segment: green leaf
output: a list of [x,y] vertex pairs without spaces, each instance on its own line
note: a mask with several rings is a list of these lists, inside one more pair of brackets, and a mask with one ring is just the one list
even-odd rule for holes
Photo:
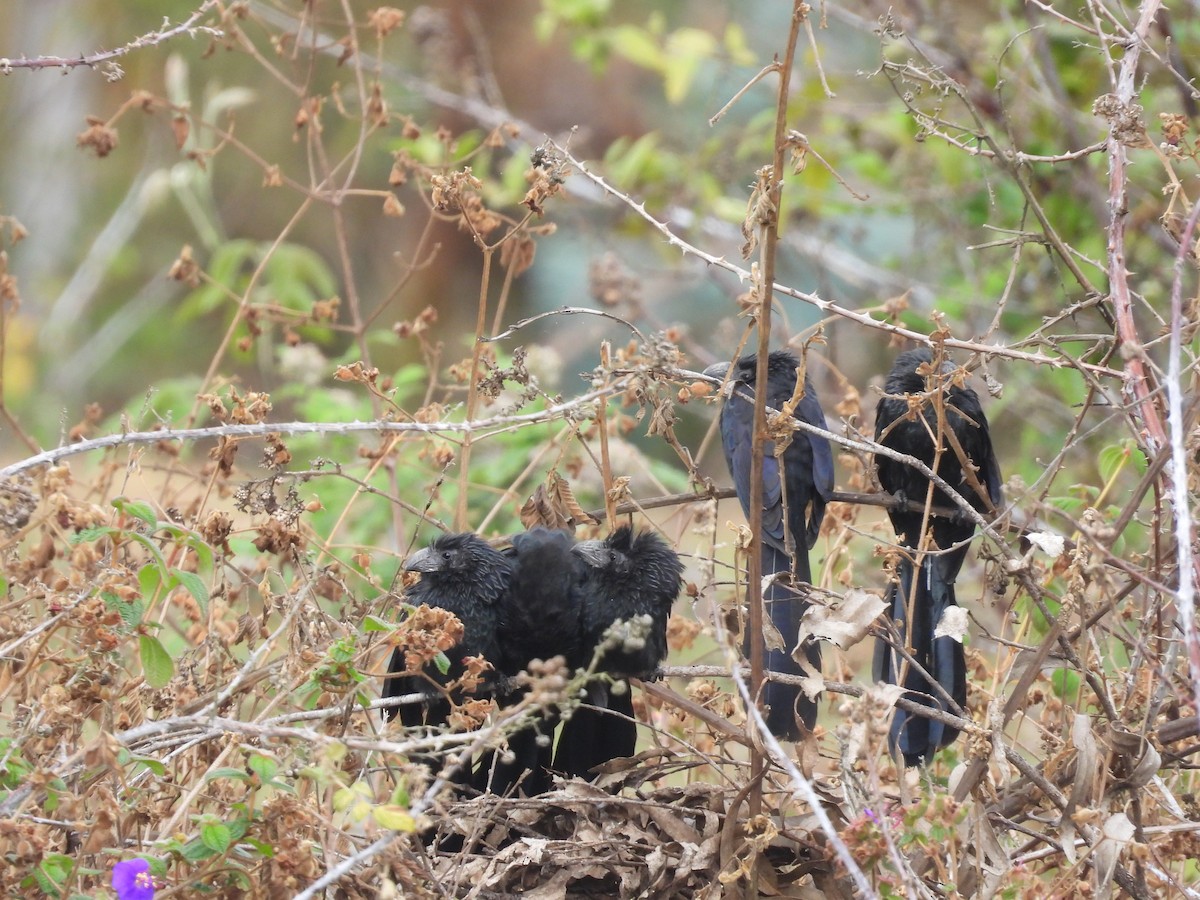
[[274,759],[258,754],[254,754],[249,757],[247,761],[248,768],[256,774],[259,778],[265,782],[271,780],[278,771],[278,765]]
[[162,572],[158,565],[149,563],[139,569],[137,575],[141,595],[144,600],[151,601],[157,598],[162,586]]
[[[53,882],[56,887],[61,886],[67,880],[74,868],[75,860],[71,857],[63,854],[53,853],[45,856],[42,860],[39,869]],[[54,890],[54,895],[58,897],[58,891]]]
[[160,778],[166,774],[165,766],[159,761],[153,758],[141,757],[135,757],[130,764],[147,769]]
[[275,854],[275,850],[273,846],[265,842],[248,836],[244,841],[248,844],[263,856],[267,858],[272,858]]
[[411,796],[407,784],[402,778],[395,788],[391,797],[391,803],[407,808],[411,806]]
[[1129,450],[1127,446],[1119,445],[1110,445],[1103,448],[1098,455],[1098,466],[1103,483],[1107,484],[1115,477],[1129,460]]
[[1079,674],[1067,668],[1060,668],[1051,674],[1051,684],[1056,695],[1061,699],[1073,698],[1078,696],[1081,680]]
[[[61,896],[58,889],[58,885],[54,882],[46,872],[39,866],[31,873],[31,877],[43,894],[47,896],[57,898]],[[30,887],[30,879],[27,878],[21,882],[21,887]]]
[[200,830],[200,839],[205,846],[217,853],[224,853],[230,845],[232,838],[229,828],[223,823],[217,822],[212,822],[202,826]]
[[[249,825],[248,819],[243,816],[236,819],[228,823],[227,826],[230,836],[233,841],[239,840],[245,835]],[[242,808],[242,804],[238,804],[238,808]]]
[[366,632],[389,632],[393,630],[395,626],[373,615],[367,615],[364,620],[363,629]]
[[142,623],[145,612],[145,604],[140,598],[128,603],[110,592],[103,592],[101,596],[108,608],[117,611],[127,629],[132,630]]
[[1131,439],[1130,443],[1130,457],[1131,461],[1135,466],[1139,476],[1144,475],[1149,467],[1149,461],[1144,451],[1135,445]]
[[158,521],[153,509],[149,504],[139,501],[133,501],[123,497],[117,497],[111,503],[118,511],[143,522],[153,530],[157,527]]
[[183,543],[197,554],[200,569],[206,571],[211,569],[214,561],[212,548],[198,535],[193,532],[187,532],[187,536],[184,538]]
[[144,673],[148,684],[155,689],[164,687],[171,679],[174,673],[174,666],[173,661],[159,640],[155,637],[148,635],[139,635],[139,642],[140,655]]
[[248,780],[250,776],[243,770],[230,767],[224,767],[209,771],[205,775],[205,781],[210,781],[222,778],[228,778],[238,780]]
[[205,844],[201,839],[196,839],[188,842],[179,852],[184,858],[190,862],[199,862],[210,858],[217,853]]
[[119,531],[111,526],[97,526],[84,529],[72,536],[70,540],[72,544],[76,544],[94,541],[104,536],[116,533]]
[[209,597],[209,593],[203,580],[196,573],[184,571],[179,569],[172,569],[171,573],[196,601],[206,616]]
[[333,793],[333,807],[335,811],[347,813],[353,821],[360,821],[366,816],[370,809],[371,792],[369,786],[359,782],[347,787],[340,788]]
[[444,652],[439,652],[437,656],[433,659],[435,666],[442,675],[448,674],[450,667],[450,661]]
[[1076,497],[1066,496],[1047,497],[1048,504],[1069,514],[1079,514],[1087,504],[1084,499]]
[[137,532],[122,532],[123,536],[128,540],[142,544],[148,551],[162,571],[164,579],[167,577],[168,568],[164,557],[156,542],[148,536]]

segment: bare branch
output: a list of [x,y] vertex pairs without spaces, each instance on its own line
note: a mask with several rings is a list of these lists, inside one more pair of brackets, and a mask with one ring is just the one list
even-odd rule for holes
[[92,68],[103,67],[106,79],[110,81],[120,80],[124,74],[116,60],[135,51],[154,46],[185,33],[192,37],[199,35],[220,37],[224,34],[220,29],[197,24],[205,15],[218,6],[219,0],[206,0],[182,23],[172,26],[168,19],[164,19],[162,27],[156,31],[150,31],[118,48],[75,57],[41,56],[30,59],[23,56],[15,59],[10,57],[0,58],[0,74],[7,75],[18,69],[58,68],[66,72],[81,66]]

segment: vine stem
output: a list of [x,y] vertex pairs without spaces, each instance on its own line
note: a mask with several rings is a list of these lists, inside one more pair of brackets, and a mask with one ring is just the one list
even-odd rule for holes
[[[772,165],[765,177],[767,202],[760,249],[761,279],[757,286],[758,306],[756,326],[758,334],[750,479],[749,524],[752,534],[747,563],[747,600],[749,608],[748,625],[750,636],[750,697],[755,703],[759,701],[764,680],[763,667],[765,653],[762,556],[762,535],[764,450],[767,437],[766,424],[767,392],[774,277],[782,195],[784,163],[787,141],[787,108],[791,75],[801,22],[808,7],[800,0],[795,0],[784,59],[776,65],[779,78]],[[755,817],[762,813],[762,776],[765,766],[763,755],[756,741],[751,753],[751,782],[754,786],[748,797],[750,816]],[[757,216],[762,206],[752,200],[748,216]]]
[[[466,409],[468,420],[474,416],[478,401],[479,370],[486,331],[487,310],[491,271],[495,248],[488,246],[483,246],[483,263],[474,340],[472,346],[472,360]],[[464,434],[460,453],[458,494],[454,519],[456,532],[467,530],[469,481],[469,465],[473,441],[471,433]]]

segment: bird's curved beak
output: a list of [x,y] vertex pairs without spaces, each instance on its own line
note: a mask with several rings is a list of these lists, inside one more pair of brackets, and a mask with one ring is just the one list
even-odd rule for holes
[[403,567],[405,571],[422,572],[429,572],[436,571],[440,564],[440,555],[431,548],[425,548],[412,555],[404,561]]
[[721,362],[712,365],[703,370],[702,374],[719,381],[724,381],[731,365],[729,362]]
[[590,540],[576,543],[573,548],[574,552],[585,560],[587,564],[595,568],[599,568],[607,564],[608,560],[606,543],[602,540]]

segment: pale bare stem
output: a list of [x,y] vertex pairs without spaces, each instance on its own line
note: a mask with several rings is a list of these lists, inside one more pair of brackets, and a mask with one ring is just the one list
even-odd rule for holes
[[827,99],[835,99],[836,95],[829,86],[821,62],[819,49],[807,9],[801,13],[801,20],[807,36],[813,55],[813,60],[824,93]]
[[985,338],[997,333],[1000,326],[1001,319],[1005,311],[1018,275],[1023,248],[1026,241],[1019,240],[1014,243],[1012,251],[1012,259],[1007,279],[1001,295],[997,302],[995,313],[984,334]]
[[870,199],[869,195],[858,193],[848,183],[824,157],[812,147],[805,136],[797,132],[792,132],[792,143],[800,142],[804,155],[812,155],[855,200],[866,201]]
[[1053,6],[1041,0],[1027,0],[1030,4],[1049,16],[1085,33],[1098,37],[1100,33],[1095,26],[1085,24],[1064,14]]
[[[347,48],[352,54],[354,61],[353,69],[359,101],[359,137],[354,143],[348,155],[345,176],[340,188],[334,188],[334,210],[340,212],[340,201],[344,193],[352,184],[360,162],[368,133],[373,126],[368,115],[368,107],[369,103],[368,90],[363,73],[363,63],[357,38],[355,17],[348,0],[342,0],[341,6],[347,26],[346,32]],[[332,179],[334,173],[328,172],[325,179],[326,184]]]
[[19,68],[30,69],[57,68],[67,71],[80,66],[93,68],[104,65],[105,76],[108,81],[118,81],[124,74],[116,60],[132,52],[154,46],[185,33],[192,37],[206,35],[217,38],[223,37],[221,29],[197,24],[201,18],[218,5],[219,0],[206,0],[183,22],[172,27],[166,18],[160,30],[149,32],[116,49],[73,57],[41,56],[31,59],[0,58],[0,74],[7,75]]
[[710,126],[714,126],[752,87],[768,75],[778,69],[778,62],[774,62],[761,70],[748,82],[739,89],[723,107],[708,120]]
[[[293,900],[308,900],[315,897],[327,887],[338,882],[341,878],[362,865],[405,836],[400,832],[388,832],[367,846],[343,860],[303,890],[293,896]],[[423,803],[427,806],[426,797],[432,799],[445,783],[441,777],[434,779],[425,796],[413,806],[414,810]]]
[[1181,367],[1183,318],[1182,303],[1182,286],[1186,259],[1190,261],[1194,236],[1200,213],[1200,204],[1195,204],[1182,235],[1176,259],[1171,295],[1170,345],[1166,383],[1170,437],[1171,473],[1169,481],[1173,500],[1178,584],[1175,604],[1184,640],[1196,705],[1200,709],[1200,637],[1197,633],[1194,613],[1197,573],[1193,550],[1192,499],[1188,490],[1190,477],[1185,439],[1187,432],[1183,409],[1183,392]]
[[1097,4],[1092,0],[1087,0],[1087,9],[1092,21],[1092,31],[1100,40],[1100,44],[1106,48],[1106,52],[1101,55],[1108,72],[1110,80],[1115,84],[1118,79],[1117,73],[1114,66],[1110,43],[1112,36],[1105,31],[1101,22],[1101,17],[1097,10]]
[[327,423],[297,422],[215,426],[207,428],[172,429],[144,432],[126,432],[83,441],[45,451],[0,469],[0,479],[8,478],[21,472],[56,463],[73,456],[118,447],[178,441],[186,442],[224,437],[256,438],[274,434],[286,435],[311,434],[326,435],[364,433],[408,433],[425,435],[468,434],[486,437],[515,430],[530,424],[554,421],[575,410],[588,408],[599,398],[623,392],[627,385],[627,379],[620,379],[607,386],[539,411],[523,414],[494,416],[473,421],[428,423],[383,421],[371,422]]
[[[1083,148],[1050,155],[1030,154],[1014,149],[999,150],[993,147],[968,144],[963,139],[952,136],[946,129],[951,129],[969,134],[975,142],[984,140],[984,136],[972,133],[967,128],[936,116],[932,116],[910,105],[909,110],[917,119],[930,137],[935,137],[947,144],[971,156],[987,159],[1002,158],[1018,165],[1029,163],[1055,163],[1076,160],[1106,150],[1107,141],[1101,141]],[[928,76],[927,72],[911,66],[895,66],[888,64],[887,68],[902,71],[905,76],[919,80],[931,86],[941,84]]]
[[[716,256],[697,247],[675,234],[668,225],[653,216],[643,204],[615,187],[556,142],[548,142],[585,178],[627,206],[663,236],[667,245],[678,249],[684,254],[731,273],[744,283],[751,282],[751,272],[721,256]],[[931,345],[928,334],[872,318],[869,314],[843,307],[816,294],[801,291],[777,282],[773,287],[773,293],[805,302],[826,314],[926,346]],[[1119,370],[1069,358],[1058,358],[1015,350],[1001,344],[946,338],[945,347],[986,356],[1017,360],[1035,365],[1046,365],[1055,368],[1083,368],[1105,377],[1118,378],[1123,376]]]
[[[505,270],[504,282],[501,288],[492,321],[491,332],[499,331],[507,309],[507,303],[510,296],[513,282],[516,276],[517,266],[510,265]],[[483,342],[491,339],[479,335],[479,341]],[[523,227],[523,222],[517,228]],[[516,234],[515,230],[509,234]],[[503,242],[503,238],[497,245]],[[527,216],[525,221],[529,221]]]
[[481,338],[482,342],[494,342],[511,336],[525,327],[543,319],[556,316],[585,315],[597,316],[610,319],[623,325],[636,335],[640,341],[645,342],[647,339],[643,332],[626,319],[607,311],[590,308],[570,307],[565,306],[558,309],[537,314],[518,321],[503,331],[494,335]]

